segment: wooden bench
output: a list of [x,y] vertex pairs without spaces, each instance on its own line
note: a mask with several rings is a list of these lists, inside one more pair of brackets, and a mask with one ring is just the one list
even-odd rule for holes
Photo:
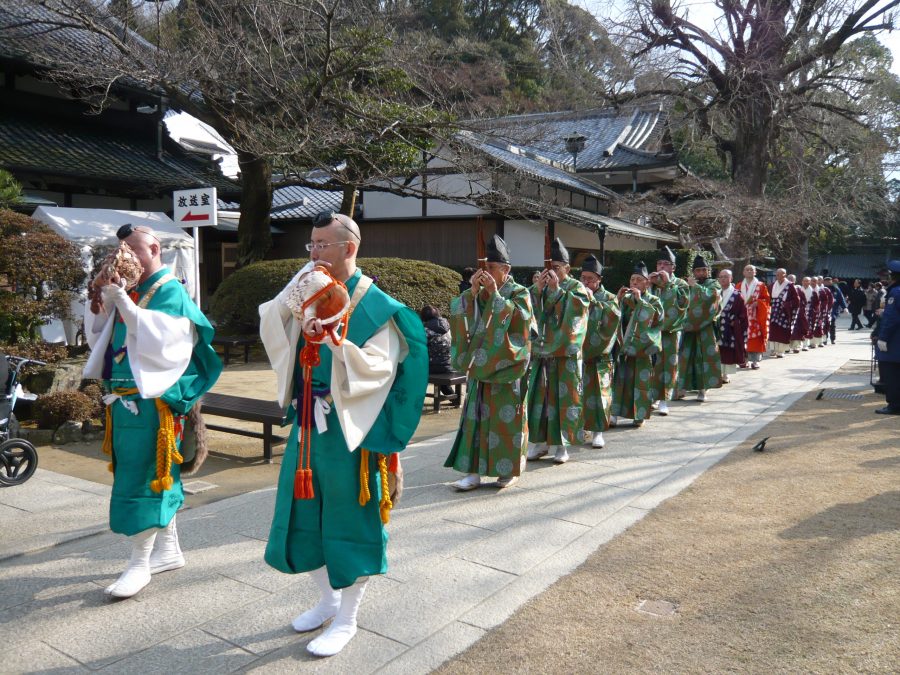
[[273,461],[272,446],[286,441],[286,437],[273,435],[272,425],[285,426],[284,411],[277,402],[215,393],[210,393],[204,395],[202,402],[202,413],[246,421],[263,423],[263,432],[253,431],[211,424],[207,424],[207,429],[250,437],[263,439],[264,445],[264,458],[269,464]]
[[232,348],[244,347],[244,363],[249,363],[249,356],[250,348],[257,343],[258,339],[252,336],[215,336],[212,341],[213,346],[219,346],[223,347],[223,359],[225,367],[229,365],[230,357]]
[[[430,397],[433,401],[433,408],[434,412],[440,412],[440,405],[442,401],[451,401],[454,408],[459,408],[462,401],[461,387],[466,381],[466,375],[458,372],[449,372],[451,373],[429,374],[428,383],[434,386],[431,393],[426,392],[426,398]],[[456,391],[452,394],[445,394],[441,393],[441,386],[453,386]]]

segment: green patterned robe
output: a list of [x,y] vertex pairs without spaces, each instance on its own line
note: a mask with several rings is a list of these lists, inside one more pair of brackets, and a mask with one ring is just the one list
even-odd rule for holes
[[529,435],[532,442],[559,445],[579,444],[583,423],[582,396],[581,350],[587,328],[587,316],[591,300],[590,291],[572,277],[566,277],[555,292],[546,287],[543,294],[537,293],[536,287],[532,287],[531,292],[537,324],[538,335],[532,343],[532,361],[528,377],[528,421]]
[[604,431],[609,428],[612,400],[612,381],[613,371],[612,350],[615,343],[620,323],[621,313],[616,295],[605,290],[602,286],[594,294],[589,312],[587,333],[583,345],[584,428],[589,431]]
[[616,363],[611,415],[642,421],[650,417],[652,404],[658,397],[653,378],[653,362],[661,348],[660,324],[664,309],[658,297],[645,293],[636,300],[629,292],[622,300],[622,313],[620,327],[620,347]]
[[709,279],[690,288],[690,304],[684,324],[681,347],[679,353],[678,378],[678,390],[705,390],[721,387],[721,360],[714,328],[719,309],[721,288],[717,281]]
[[659,400],[671,400],[676,389],[679,358],[679,342],[690,299],[689,287],[686,281],[672,275],[668,283],[662,288],[652,286],[650,292],[661,300],[663,311],[663,317],[660,325],[661,335],[661,350],[654,367],[654,385],[658,393]]
[[459,429],[451,451],[444,465],[468,474],[504,477],[520,475],[520,461],[527,448],[527,420],[522,379],[528,367],[530,345],[529,334],[533,311],[529,291],[509,277],[502,287],[488,299],[474,298],[470,288],[451,302],[451,364],[456,371],[468,373],[467,394]]

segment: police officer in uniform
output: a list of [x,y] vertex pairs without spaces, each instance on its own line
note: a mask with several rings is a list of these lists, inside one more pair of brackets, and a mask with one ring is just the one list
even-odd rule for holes
[[884,386],[887,406],[874,411],[879,414],[900,415],[900,260],[893,260],[888,263],[888,268],[891,274],[891,283],[886,292],[885,305],[878,332],[875,353],[879,364],[880,380]]

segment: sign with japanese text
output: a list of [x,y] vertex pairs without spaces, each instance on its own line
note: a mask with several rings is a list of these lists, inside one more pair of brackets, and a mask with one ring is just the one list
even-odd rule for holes
[[217,202],[216,187],[204,187],[194,189],[173,191],[174,211],[174,221],[181,227],[215,226],[217,222]]

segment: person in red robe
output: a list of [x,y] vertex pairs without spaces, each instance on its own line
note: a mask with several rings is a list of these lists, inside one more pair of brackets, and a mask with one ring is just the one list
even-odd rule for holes
[[740,293],[745,305],[749,323],[747,334],[747,362],[740,365],[745,368],[759,369],[759,365],[763,355],[766,351],[769,338],[770,318],[770,304],[771,298],[767,286],[756,278],[756,269],[754,265],[748,264],[743,268],[743,278],[736,286],[736,290]]
[[800,351],[808,351],[805,337],[808,330],[808,325],[806,305],[806,297],[801,286],[796,286],[796,276],[791,274],[786,278],[793,286],[797,304],[792,321],[791,338],[791,349],[793,353],[800,353]]
[[730,375],[736,372],[737,366],[746,363],[747,353],[746,349],[749,321],[747,309],[742,296],[732,283],[732,271],[724,268],[717,277],[722,290],[722,309],[718,318],[718,342],[721,356],[722,370],[721,378],[723,383],[729,383]]

